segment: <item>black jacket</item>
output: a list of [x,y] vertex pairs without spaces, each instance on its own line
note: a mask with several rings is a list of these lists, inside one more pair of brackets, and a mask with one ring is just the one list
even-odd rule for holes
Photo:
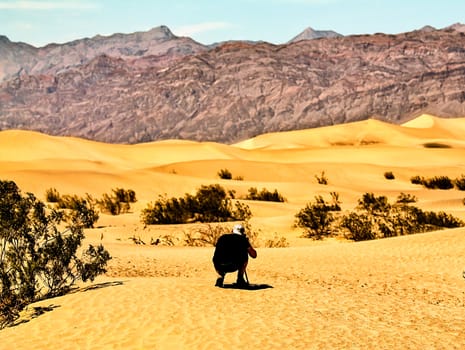
[[213,259],[214,264],[243,264],[248,258],[248,248],[251,246],[246,236],[231,233],[222,235],[218,240],[216,245],[214,254]]

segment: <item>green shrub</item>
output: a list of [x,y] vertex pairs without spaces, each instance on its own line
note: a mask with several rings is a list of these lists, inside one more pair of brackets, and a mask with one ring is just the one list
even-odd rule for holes
[[68,215],[69,218],[78,222],[86,228],[93,228],[99,217],[98,212],[95,210],[93,198],[89,195],[86,196],[86,198],[81,198],[75,195],[63,195],[59,200],[57,204],[59,209],[68,209],[71,211]]
[[203,226],[194,230],[192,230],[184,234],[184,241],[187,246],[197,246],[195,247],[204,246],[216,246],[217,241],[222,235],[231,231],[231,230],[220,225],[207,224]]
[[218,172],[218,176],[222,179],[232,180],[232,173],[227,169],[222,169]]
[[45,204],[36,199],[32,193],[23,194],[13,181],[0,181],[0,329],[12,323],[19,316],[19,311],[27,305],[41,298],[65,294],[77,280],[92,281],[98,275],[105,272],[106,263],[111,257],[102,245],[95,247],[90,245],[83,253],[82,257],[78,259],[77,252],[84,238],[82,221],[76,216],[72,216],[67,229],[61,233],[60,225],[66,217],[63,212],[55,209],[47,210]]
[[323,170],[320,176],[316,175],[315,174],[316,181],[317,179],[318,184],[325,185],[329,184],[328,183],[328,180],[326,176],[324,171]]
[[410,180],[412,184],[417,184],[422,185],[424,180],[424,179],[417,175],[418,176],[412,176]]
[[191,216],[191,211],[189,210],[189,206],[184,198],[168,198],[165,196],[161,196],[153,203],[149,203],[147,208],[143,209],[141,214],[142,222],[147,225],[152,224],[179,224],[188,222]]
[[352,212],[342,218],[341,227],[346,228],[349,232],[349,234],[345,236],[349,239],[356,241],[371,240],[376,238],[376,235],[373,229],[373,225],[372,220],[368,214],[359,214],[355,212]]
[[399,204],[404,204],[413,203],[417,202],[417,198],[414,195],[408,194],[401,192],[397,198],[396,203]]
[[160,196],[158,200],[150,204],[142,212],[141,219],[144,224],[176,224],[192,222],[219,222],[239,220],[244,220],[251,216],[250,208],[246,205],[236,201],[234,210],[231,199],[223,188],[219,184],[204,186],[200,186],[195,196],[187,194],[182,198],[170,198]]
[[324,201],[324,199],[320,196],[315,196],[315,202],[309,203],[295,215],[296,219],[296,225],[306,230],[304,236],[309,238],[320,239],[324,236],[329,236],[331,233],[331,225],[335,218],[331,212],[334,206]]
[[101,199],[96,201],[97,204],[102,212],[106,213],[110,213],[112,215],[118,215],[122,213],[127,213],[130,209],[130,203],[133,203],[137,201],[135,192],[132,190],[125,190],[120,188],[112,189],[113,195],[104,194]]
[[348,230],[347,238],[355,240],[361,240],[390,237],[425,232],[445,228],[460,227],[464,225],[461,220],[443,212],[426,212],[416,207],[407,204],[417,200],[413,196],[402,194],[399,197],[395,205],[389,204],[386,197],[382,196],[376,196],[371,193],[365,193],[360,201],[357,210],[360,212],[354,212],[342,217],[340,226]]
[[389,171],[384,173],[384,177],[389,180],[394,180],[395,178],[395,177],[392,171]]
[[454,185],[452,181],[449,177],[445,176],[435,176],[435,177],[428,179],[423,180],[423,184],[426,188],[433,189],[437,189],[446,190],[451,189],[455,186]]
[[259,192],[258,192],[257,188],[251,187],[248,191],[248,195],[244,199],[253,200],[265,201],[284,202],[285,198],[280,194],[278,192],[276,189],[272,192],[264,188]]
[[358,202],[358,209],[365,210],[372,214],[381,214],[389,211],[390,207],[387,197],[381,196],[376,197],[373,193],[365,193],[362,198]]
[[58,203],[60,199],[60,195],[58,191],[54,188],[49,188],[51,189],[46,190],[45,197],[47,202],[52,203]]
[[463,191],[465,190],[465,175],[461,175],[461,177],[454,180],[454,184],[457,189]]
[[[411,183],[414,184],[420,184],[429,189],[438,189],[445,190],[452,189],[456,183],[455,181],[453,182],[449,177],[445,176],[436,176],[432,178],[427,178],[416,176],[415,176],[411,178]],[[460,180],[459,178],[459,182],[460,184]]]
[[118,202],[123,203],[133,203],[137,202],[136,195],[135,191],[131,189],[127,190],[120,188],[115,188],[117,189],[112,189],[114,196],[117,200]]
[[276,234],[274,237],[265,241],[265,247],[270,248],[282,248],[289,247],[289,243],[286,238],[282,236],[280,237],[279,238]]

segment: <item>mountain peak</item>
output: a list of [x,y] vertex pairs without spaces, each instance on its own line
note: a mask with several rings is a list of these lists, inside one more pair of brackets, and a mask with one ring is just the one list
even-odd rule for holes
[[302,40],[310,40],[322,38],[330,38],[340,37],[344,36],[334,31],[328,30],[316,30],[310,27],[309,27],[288,42],[289,43],[296,42]]
[[444,28],[446,29],[450,29],[454,30],[458,32],[462,32],[465,33],[465,24],[460,23],[456,23]]
[[167,26],[163,25],[150,29],[148,32],[145,32],[150,35],[155,39],[160,39],[169,40],[177,38]]

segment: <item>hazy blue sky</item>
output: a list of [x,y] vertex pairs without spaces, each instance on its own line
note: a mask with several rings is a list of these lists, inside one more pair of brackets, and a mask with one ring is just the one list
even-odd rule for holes
[[387,33],[398,33],[420,28],[425,25],[431,25],[437,28],[442,28],[457,22],[465,23],[465,0],[273,0],[63,0],[0,0],[0,35],[6,35],[13,41],[22,41],[38,46],[53,42],[61,43],[98,34],[128,33],[136,31],[145,31],[161,25],[166,25],[177,35],[189,36],[204,44],[233,39],[264,40],[276,44],[286,42],[309,26],[319,30],[333,30],[345,35],[382,32]]

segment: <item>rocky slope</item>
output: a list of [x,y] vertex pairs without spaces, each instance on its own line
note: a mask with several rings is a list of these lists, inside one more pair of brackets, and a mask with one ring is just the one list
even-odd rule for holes
[[167,60],[202,51],[208,48],[186,37],[177,37],[165,26],[160,26],[145,32],[139,32],[128,34],[114,34],[110,36],[102,36],[98,35],[92,38],[79,39],[69,43],[61,44],[50,44],[41,48],[36,48],[28,44],[11,42],[6,36],[0,36],[0,81],[9,79],[22,74],[55,74],[63,70],[85,64],[97,56],[102,55],[108,55],[114,57],[118,57],[128,60],[134,60],[144,58],[149,59],[151,65],[156,64],[161,65]]
[[427,112],[448,117],[465,116],[465,34],[450,28],[446,30],[418,31],[396,35],[381,34],[305,40],[283,45],[260,43],[252,44],[235,42],[165,60],[161,66],[158,60],[117,58],[103,54],[86,63],[50,74],[30,75],[23,74],[0,84],[0,129],[20,128],[36,130],[56,135],[71,135],[108,142],[131,143],[172,138],[234,142],[267,132],[298,129],[350,122],[374,117],[385,121],[402,122],[421,113]]

